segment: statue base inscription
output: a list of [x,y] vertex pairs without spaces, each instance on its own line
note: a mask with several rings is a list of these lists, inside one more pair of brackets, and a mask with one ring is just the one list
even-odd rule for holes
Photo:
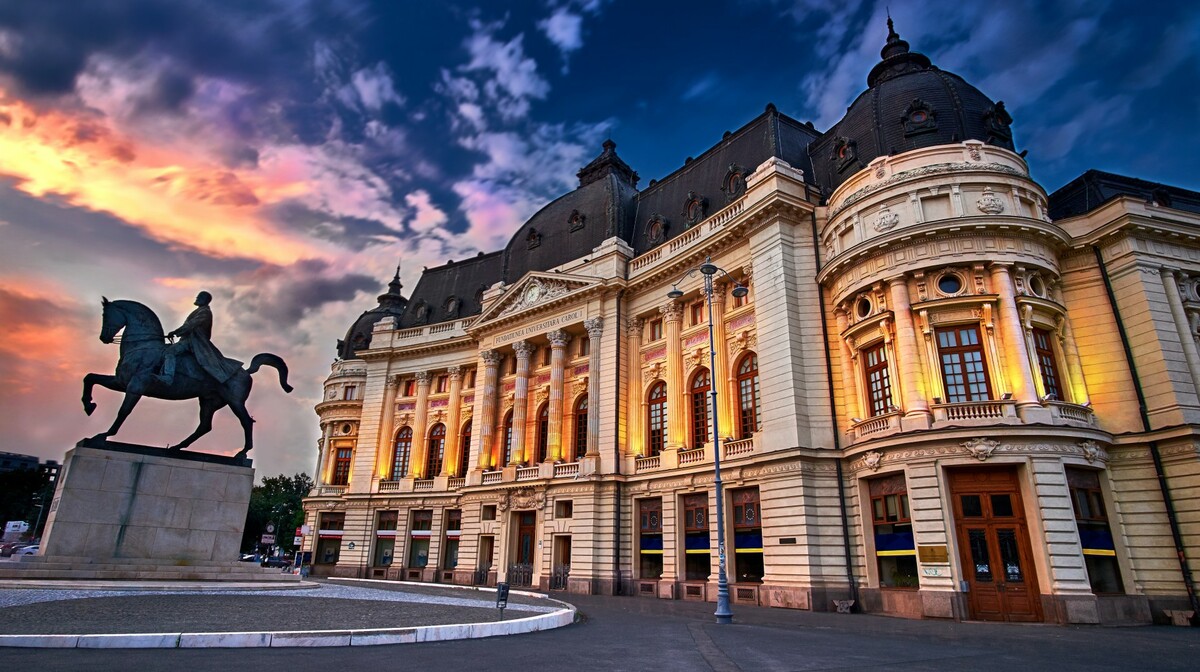
[[67,452],[43,536],[41,555],[88,558],[95,562],[135,560],[156,560],[166,564],[177,563],[233,562],[238,558],[254,476],[249,460],[110,442],[84,441]]

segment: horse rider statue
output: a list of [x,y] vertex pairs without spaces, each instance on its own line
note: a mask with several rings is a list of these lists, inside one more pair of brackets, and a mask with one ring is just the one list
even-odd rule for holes
[[180,327],[166,335],[169,340],[178,337],[178,341],[165,348],[161,371],[157,377],[158,381],[168,386],[173,384],[177,357],[190,351],[200,367],[218,382],[223,384],[234,374],[241,369],[242,362],[224,357],[211,341],[213,318],[212,311],[209,305],[213,299],[208,291],[199,291],[194,303],[197,308],[191,312]]

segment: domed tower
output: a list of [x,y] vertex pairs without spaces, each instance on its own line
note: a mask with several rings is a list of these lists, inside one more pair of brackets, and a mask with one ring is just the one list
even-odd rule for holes
[[388,285],[388,291],[378,297],[378,305],[360,315],[348,330],[344,339],[339,339],[337,344],[338,358],[345,360],[354,359],[357,352],[370,347],[373,329],[376,323],[388,316],[395,318],[397,325],[408,304],[408,300],[401,294],[402,286],[400,279],[398,266],[394,277]]
[[[937,68],[900,38],[889,19],[887,40],[862,92],[840,120],[809,148],[815,174],[827,204],[818,215],[822,267],[818,277],[837,325],[833,348],[840,370],[839,426],[846,430],[846,458],[876,507],[902,504],[899,522],[869,529],[868,584],[880,587],[920,587],[920,592],[890,596],[913,602],[898,608],[930,616],[979,615],[991,584],[973,584],[962,602],[944,599],[958,590],[951,567],[998,566],[1001,560],[970,560],[971,544],[996,548],[1003,542],[962,526],[974,512],[943,509],[939,498],[907,493],[910,487],[930,488],[958,506],[954,493],[972,490],[967,506],[992,496],[1015,508],[981,509],[980,516],[1039,519],[1070,497],[1067,486],[1028,488],[1042,469],[1063,473],[1063,462],[1106,439],[1096,426],[1060,286],[1060,257],[1069,237],[1048,219],[1045,190],[1030,178],[1023,156],[1016,153],[1006,109],[960,77]],[[1039,620],[1046,616],[1037,591],[1067,600],[1091,591],[1083,574],[1063,571],[1044,560],[1057,552],[1078,555],[1078,549],[1059,548],[1022,530],[1004,539],[1023,585],[1006,592],[1006,618]],[[916,557],[916,549],[927,544],[950,551],[950,557]],[[925,533],[903,519],[928,521]],[[863,593],[869,607],[880,595],[867,591]]]

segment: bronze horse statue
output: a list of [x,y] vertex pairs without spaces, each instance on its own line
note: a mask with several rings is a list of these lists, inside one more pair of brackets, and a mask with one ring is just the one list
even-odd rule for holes
[[140,303],[128,300],[107,300],[102,301],[103,317],[100,341],[106,344],[112,344],[120,331],[120,355],[115,375],[88,373],[84,378],[82,402],[86,413],[90,416],[97,407],[92,398],[92,387],[97,385],[126,394],[112,426],[106,431],[91,438],[96,441],[102,441],[116,434],[142,396],[168,400],[198,399],[200,406],[200,422],[193,433],[179,443],[168,447],[170,451],[182,450],[212,429],[212,417],[227,404],[243,426],[245,438],[244,447],[235,457],[243,458],[253,446],[252,430],[254,421],[246,409],[245,403],[251,391],[253,375],[265,364],[278,370],[281,388],[289,394],[293,389],[287,382],[288,370],[282,358],[270,353],[257,354],[246,369],[240,368],[222,384],[202,369],[190,353],[180,356],[174,381],[165,385],[156,374],[167,344],[160,320],[152,310]]

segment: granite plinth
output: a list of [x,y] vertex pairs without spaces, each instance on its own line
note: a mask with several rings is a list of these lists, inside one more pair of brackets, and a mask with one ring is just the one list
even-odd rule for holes
[[78,446],[67,452],[42,541],[42,555],[52,557],[90,558],[93,562],[136,560],[155,560],[165,564],[201,562],[229,562],[237,560],[254,476],[248,461],[200,453],[174,452],[128,444],[79,442]]

